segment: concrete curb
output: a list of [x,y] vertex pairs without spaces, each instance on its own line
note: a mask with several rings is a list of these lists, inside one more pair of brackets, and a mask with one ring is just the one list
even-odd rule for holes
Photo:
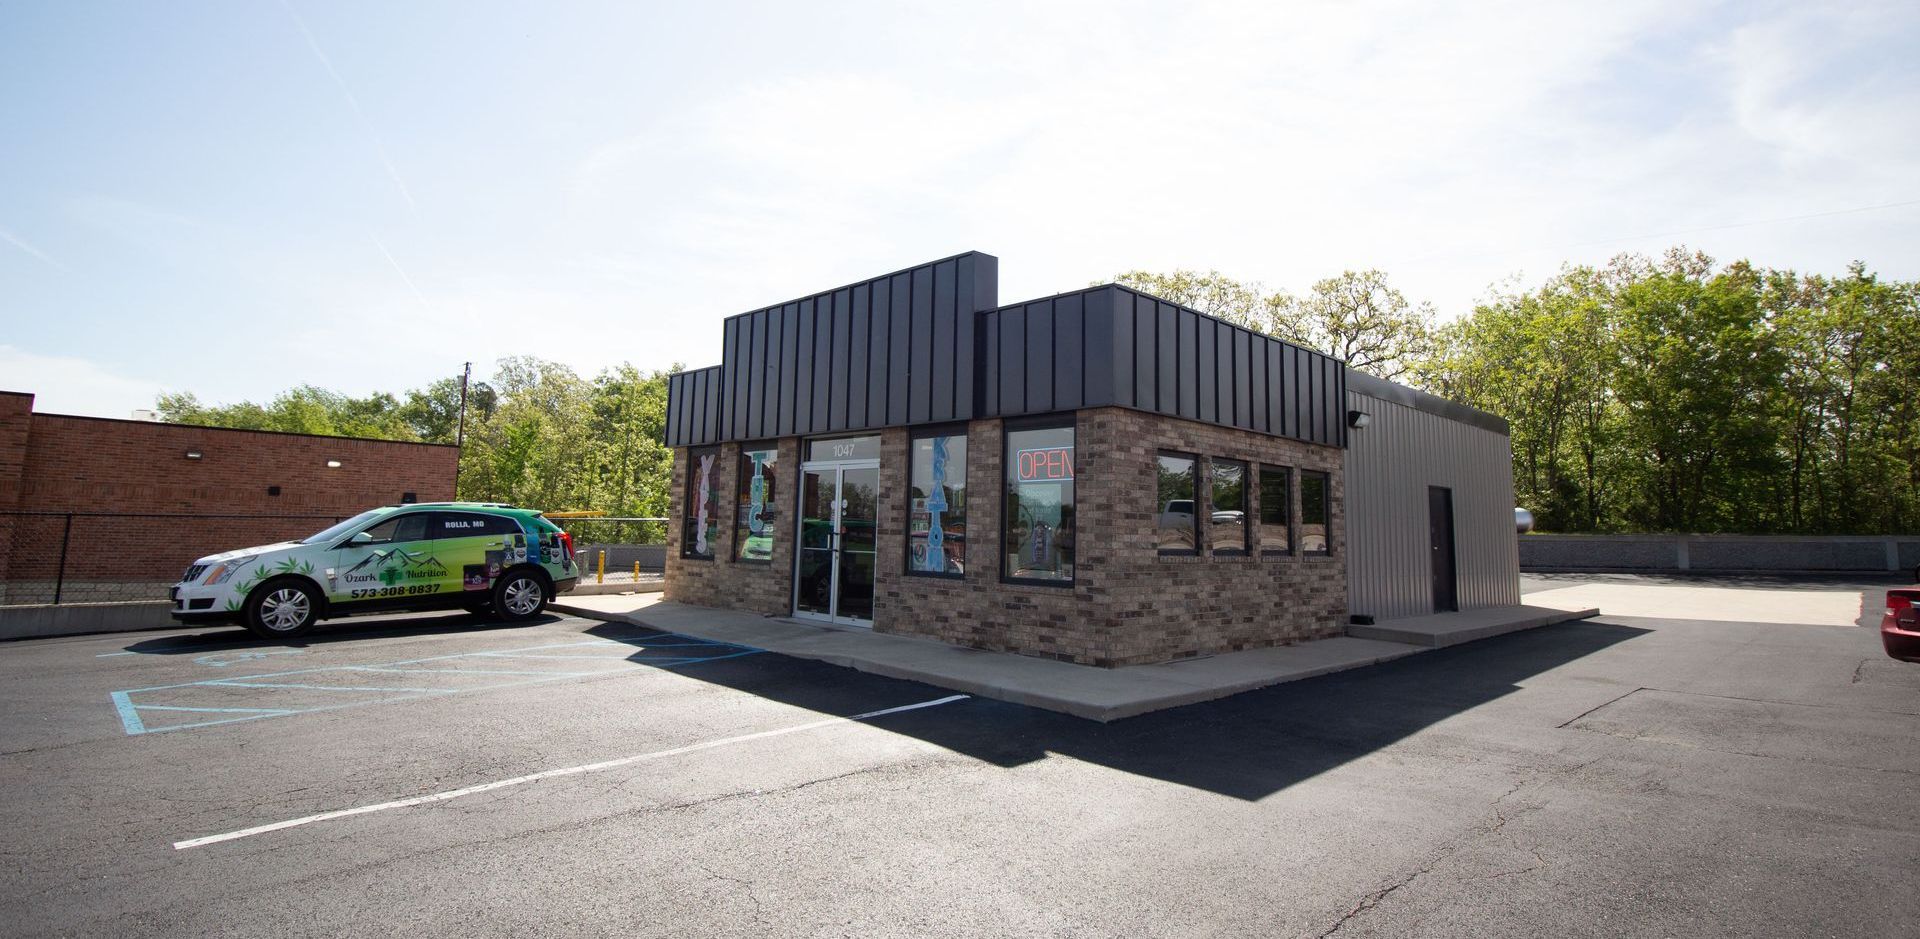
[[143,631],[181,627],[168,615],[172,605],[166,600],[18,606],[0,608],[0,641],[92,634]]
[[661,593],[664,589],[664,581],[623,582],[598,584],[586,582],[584,580],[555,600],[569,596],[587,596],[610,595],[629,593],[641,594],[650,593]]

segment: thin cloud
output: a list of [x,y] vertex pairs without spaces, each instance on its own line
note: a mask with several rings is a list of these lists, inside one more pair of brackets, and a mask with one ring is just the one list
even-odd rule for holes
[[380,136],[376,131],[350,88],[335,68],[313,34],[287,0],[282,0],[282,5],[305,39],[309,47],[341,92],[371,139],[378,156],[408,206],[410,212],[416,219],[420,218],[417,204],[408,187],[389,155]]
[[67,266],[42,251],[33,245],[4,228],[0,228],[0,241],[4,241],[25,253],[47,264],[63,271],[71,271]]

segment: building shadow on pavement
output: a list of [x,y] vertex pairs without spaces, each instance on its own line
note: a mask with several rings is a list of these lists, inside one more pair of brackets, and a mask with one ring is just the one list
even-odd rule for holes
[[561,622],[563,617],[549,612],[525,621],[504,622],[465,612],[452,612],[409,616],[389,613],[367,614],[366,618],[348,617],[322,622],[310,632],[290,639],[267,639],[256,636],[241,626],[213,627],[204,632],[185,635],[175,634],[131,642],[122,651],[158,655],[204,654],[217,651],[302,649],[334,643],[378,638],[409,637],[461,633],[481,634]]
[[[1125,772],[1248,800],[1257,800],[1400,741],[1429,726],[1516,692],[1521,681],[1649,632],[1640,628],[1586,620],[1570,622],[1439,650],[1375,666],[1267,688],[1105,724],[1039,709],[986,699],[884,716],[868,722],[1004,768],[1059,754]],[[844,716],[939,698],[952,692],[916,682],[881,677],[825,663],[763,653],[676,667],[678,674],[819,713]],[[621,641],[672,635],[630,624],[602,623],[588,633]],[[643,651],[630,660],[647,665]]]

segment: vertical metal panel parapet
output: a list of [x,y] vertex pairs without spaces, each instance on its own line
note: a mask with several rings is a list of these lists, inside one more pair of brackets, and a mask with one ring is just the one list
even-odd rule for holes
[[1087,407],[1118,406],[1332,446],[1345,446],[1345,369],[1341,361],[1121,285],[1107,284],[1010,305],[981,314],[981,416],[1008,417]]
[[670,377],[667,445],[677,447],[737,440],[863,430],[914,423],[972,419],[977,415],[976,315],[998,303],[998,261],[990,254],[968,252],[728,317],[722,324],[722,364]]

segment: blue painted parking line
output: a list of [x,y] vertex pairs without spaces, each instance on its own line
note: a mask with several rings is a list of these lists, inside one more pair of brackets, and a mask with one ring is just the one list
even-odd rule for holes
[[[451,695],[628,672],[634,664],[671,669],[759,654],[760,649],[676,634],[631,639],[599,639],[538,645],[513,649],[464,652],[367,665],[321,666],[114,691],[109,696],[129,736],[381,704],[443,698]],[[444,676],[454,683],[478,676],[482,684],[449,687],[401,686],[355,683],[351,676],[368,673],[419,676]],[[460,667],[496,661],[556,661],[559,669],[501,669]],[[155,724],[167,714],[226,715],[209,720]],[[617,667],[581,670],[574,662],[599,659]],[[327,703],[300,703],[299,696],[318,691]],[[589,648],[618,649],[618,654],[586,654]]]

